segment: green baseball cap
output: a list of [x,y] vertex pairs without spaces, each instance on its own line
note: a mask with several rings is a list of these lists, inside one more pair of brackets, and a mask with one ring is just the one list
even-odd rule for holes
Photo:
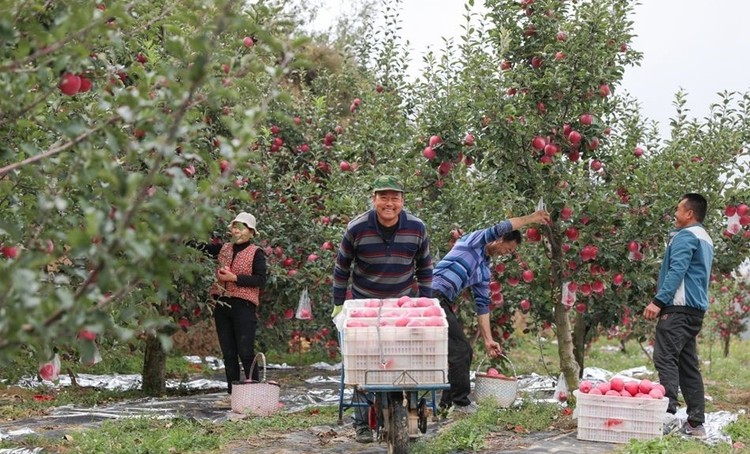
[[402,182],[394,176],[387,175],[383,175],[376,178],[373,185],[373,192],[386,191],[391,191],[404,192],[404,188]]

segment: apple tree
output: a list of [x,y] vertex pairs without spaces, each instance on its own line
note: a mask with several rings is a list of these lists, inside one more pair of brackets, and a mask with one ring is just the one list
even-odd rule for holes
[[189,326],[192,318],[207,313],[206,299],[185,287],[207,288],[212,269],[194,258],[198,253],[184,246],[185,240],[207,237],[230,207],[223,205],[227,194],[240,201],[251,198],[227,169],[228,162],[241,175],[261,174],[260,153],[251,147],[260,133],[270,102],[280,95],[275,88],[293,68],[296,43],[287,39],[290,25],[281,19],[280,9],[263,1],[247,7],[235,2],[155,1],[141,3],[103,2],[5,2],[0,27],[4,43],[0,68],[0,128],[5,139],[0,148],[0,238],[4,257],[0,262],[0,360],[7,361],[22,349],[47,360],[52,349],[71,349],[79,331],[107,335],[114,344],[139,336],[148,342],[143,388],[156,393],[163,389],[164,351],[169,347],[171,331]]
[[[487,1],[489,25],[466,26],[467,33],[454,53],[429,68],[419,97],[423,102],[417,122],[426,137],[439,134],[444,142],[428,155],[442,182],[433,208],[455,201],[453,215],[471,229],[533,211],[541,198],[554,218],[551,225],[527,230],[525,243],[516,256],[497,265],[499,320],[509,304],[528,313],[543,325],[553,324],[557,335],[560,366],[570,387],[577,382],[587,342],[602,330],[614,335],[631,329],[654,292],[663,247],[678,198],[686,192],[701,192],[710,200],[711,211],[705,223],[716,244],[716,272],[729,272],[747,256],[748,241],[742,234],[724,235],[723,206],[748,200],[747,187],[742,185],[748,151],[748,97],[730,93],[722,95],[709,118],[699,121],[686,118],[683,93],[676,96],[677,113],[668,139],[661,139],[656,129],[639,114],[637,102],[617,89],[625,70],[642,57],[629,45],[632,37],[631,4],[620,0],[574,3],[555,0]],[[460,153],[471,158],[471,167],[451,166]],[[471,147],[462,147],[462,136],[472,134]],[[473,211],[465,215],[462,206]]]

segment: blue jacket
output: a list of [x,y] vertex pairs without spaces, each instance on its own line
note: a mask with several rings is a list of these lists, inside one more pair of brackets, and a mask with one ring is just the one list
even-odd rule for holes
[[349,223],[342,239],[336,260],[333,276],[333,303],[338,306],[344,303],[350,278],[353,298],[397,298],[401,296],[415,296],[413,290],[415,279],[418,286],[418,295],[422,297],[432,297],[432,272],[433,266],[429,248],[429,243],[424,222],[412,214],[402,211],[399,216],[398,227],[392,240],[386,241],[378,225],[376,211],[370,210],[357,217]]
[[512,225],[510,221],[503,221],[489,228],[472,232],[459,239],[453,247],[439,262],[436,266],[433,273],[433,291],[439,291],[450,301],[454,301],[463,290],[470,287],[474,297],[477,315],[487,314],[490,310],[490,295],[489,286],[491,274],[490,269],[490,259],[485,250],[485,246],[512,231]]
[[708,289],[710,280],[714,249],[712,240],[701,224],[696,224],[675,230],[670,233],[670,240],[666,249],[660,270],[655,299],[655,303],[662,308],[662,313],[677,312],[693,312],[697,310],[704,314],[708,309]]

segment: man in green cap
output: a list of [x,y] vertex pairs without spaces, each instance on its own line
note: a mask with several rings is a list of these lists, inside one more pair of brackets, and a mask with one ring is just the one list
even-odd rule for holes
[[[341,311],[351,279],[351,298],[357,299],[370,298],[380,299],[407,296],[432,297],[432,276],[433,266],[429,248],[429,242],[424,222],[410,213],[403,211],[404,199],[404,187],[400,180],[393,176],[379,176],[374,182],[371,209],[352,220],[348,225],[340,244],[333,274],[333,318]],[[355,409],[354,422],[357,442],[372,442],[372,432],[367,422],[367,409],[359,406]],[[354,401],[364,402],[364,396],[355,392]]]

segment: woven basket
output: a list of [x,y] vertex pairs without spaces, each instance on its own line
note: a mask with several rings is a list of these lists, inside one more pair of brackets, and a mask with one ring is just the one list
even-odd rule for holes
[[279,408],[279,402],[280,388],[278,384],[274,383],[268,383],[266,380],[266,361],[264,353],[258,353],[253,360],[250,370],[252,371],[259,356],[262,360],[262,376],[261,381],[257,382],[250,381],[236,382],[232,383],[231,406],[233,412],[243,414],[247,413],[259,416],[268,416],[276,412]]
[[513,377],[490,376],[483,372],[479,372],[482,365],[486,357],[481,360],[477,368],[475,376],[475,385],[474,394],[477,402],[490,399],[495,400],[500,407],[509,407],[515,400],[517,395],[518,383],[514,366],[508,357],[501,355],[510,365],[513,371]]

